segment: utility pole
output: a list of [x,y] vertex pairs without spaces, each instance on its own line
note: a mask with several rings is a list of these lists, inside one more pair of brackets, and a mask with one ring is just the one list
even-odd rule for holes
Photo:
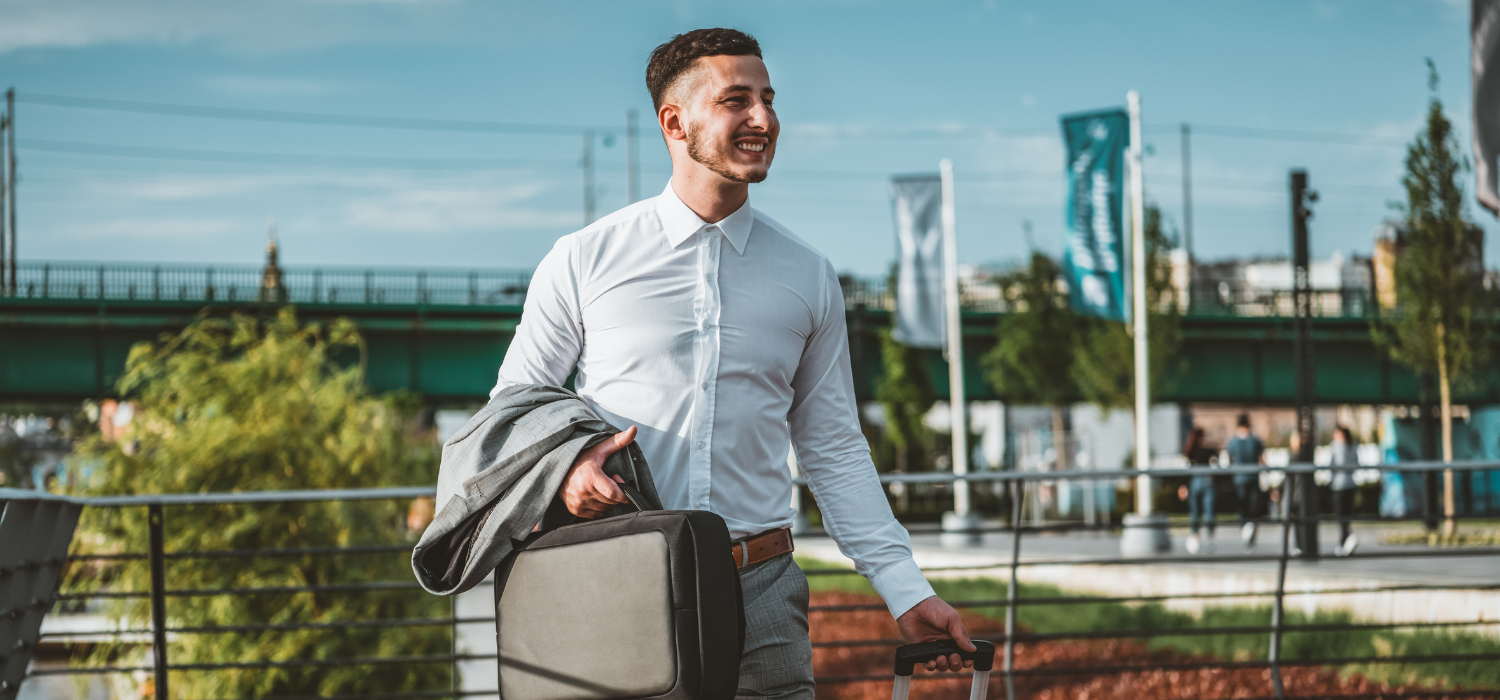
[[5,142],[8,132],[10,115],[8,111],[0,115],[0,294],[9,290],[8,275],[6,261],[8,260],[6,238],[8,230],[8,221],[6,214],[9,195],[8,182],[9,182],[5,157],[6,153]]
[[15,92],[13,87],[7,90],[6,98],[7,136],[7,159],[8,175],[6,179],[6,190],[9,195],[6,213],[9,218],[9,244],[6,251],[9,258],[9,268],[8,291],[12,294],[16,293],[18,284],[17,275],[17,229],[15,187],[17,182],[16,173],[15,124]]
[[[1193,228],[1191,186],[1190,129],[1190,125],[1184,122],[1181,126],[1181,160],[1183,203],[1183,237],[1182,246],[1185,250],[1190,271],[1193,263]],[[1189,282],[1191,286],[1191,271]]]
[[595,192],[593,166],[593,152],[594,132],[590,130],[583,133],[582,165],[583,175],[583,198],[584,226],[586,227],[594,221],[595,215]]
[[637,112],[634,108],[627,111],[626,120],[627,193],[629,203],[639,202],[639,174]]
[[[1295,319],[1294,324],[1294,368],[1298,448],[1294,463],[1304,466],[1313,462],[1316,439],[1314,352],[1311,334],[1312,298],[1309,269],[1310,262],[1308,222],[1312,215],[1309,205],[1318,199],[1317,192],[1308,189],[1308,176],[1306,170],[1294,169],[1290,175],[1290,190],[1292,210],[1292,235]],[[1305,473],[1288,480],[1288,484],[1295,482],[1295,497],[1289,502],[1295,505],[1297,521],[1294,531],[1301,559],[1318,559],[1317,493],[1313,473]]]

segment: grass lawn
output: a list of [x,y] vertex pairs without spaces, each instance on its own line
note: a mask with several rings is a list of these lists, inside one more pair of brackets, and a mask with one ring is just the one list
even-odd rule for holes
[[[1181,630],[1198,628],[1263,626],[1270,623],[1272,606],[1208,606],[1201,615],[1171,610],[1158,603],[1132,604],[1101,602],[1080,604],[1020,606],[1017,621],[1025,630],[1037,633],[1082,632],[1112,630]],[[1288,632],[1283,635],[1282,658],[1305,659],[1376,656],[1417,656],[1485,653],[1500,656],[1500,638],[1470,632],[1439,630],[1351,630],[1315,632]],[[1342,667],[1342,672],[1356,672],[1374,680],[1396,683],[1489,688],[1500,688],[1500,660],[1411,664],[1373,664]],[[1166,635],[1143,640],[1151,646],[1187,653],[1206,653],[1227,660],[1255,660],[1267,658],[1269,633],[1229,635]],[[1006,581],[984,578],[930,579],[936,593],[948,601],[1005,599],[1007,591]],[[852,573],[848,575],[809,575],[811,591],[841,591],[875,595],[867,580]],[[1287,609],[1286,624],[1336,624],[1357,622],[1346,612],[1319,612],[1311,617]],[[1018,592],[1019,599],[1078,595],[1051,585],[1022,583]],[[799,556],[796,561],[805,569],[843,569],[847,567]],[[1004,619],[1004,607],[972,608],[977,614]]]

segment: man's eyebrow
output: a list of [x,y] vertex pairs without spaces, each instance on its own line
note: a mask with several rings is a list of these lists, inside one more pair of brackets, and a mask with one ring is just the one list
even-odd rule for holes
[[[721,96],[726,96],[730,94],[741,92],[755,92],[755,87],[747,85],[731,85],[724,88],[721,92]],[[762,94],[775,96],[775,89],[768,86],[762,90]]]

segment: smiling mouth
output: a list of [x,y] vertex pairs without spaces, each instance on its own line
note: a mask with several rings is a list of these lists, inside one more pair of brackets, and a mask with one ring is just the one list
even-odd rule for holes
[[762,143],[737,143],[736,147],[744,151],[760,153],[764,151],[766,144]]

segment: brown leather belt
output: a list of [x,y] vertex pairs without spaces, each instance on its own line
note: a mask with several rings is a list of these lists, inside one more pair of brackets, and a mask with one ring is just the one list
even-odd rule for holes
[[794,546],[790,528],[770,530],[732,542],[732,553],[737,569],[765,561],[777,556],[793,552]]

